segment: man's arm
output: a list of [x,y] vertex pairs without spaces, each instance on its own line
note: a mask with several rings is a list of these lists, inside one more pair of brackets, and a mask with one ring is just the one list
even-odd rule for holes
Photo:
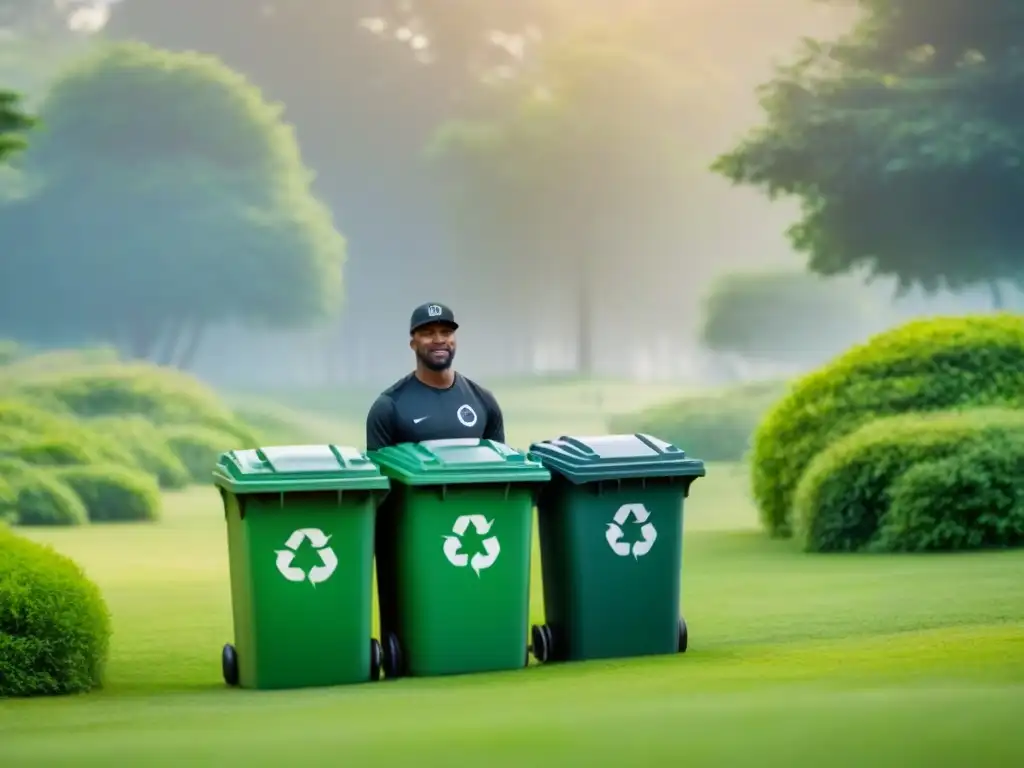
[[376,400],[368,411],[366,422],[366,451],[378,450],[384,447],[396,444],[395,415],[394,403],[390,397],[381,394]]
[[503,418],[503,414],[497,401],[491,393],[486,391],[482,394],[486,405],[487,421],[484,433],[483,439],[493,440],[498,442],[505,443],[505,432]]

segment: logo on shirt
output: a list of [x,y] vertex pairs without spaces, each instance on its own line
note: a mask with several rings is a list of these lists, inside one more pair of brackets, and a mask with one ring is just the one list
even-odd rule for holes
[[442,315],[442,307],[436,304],[432,304],[427,307],[427,312],[429,317],[438,317]]
[[472,406],[465,404],[459,407],[456,414],[458,419],[465,427],[470,428],[476,425],[478,417]]

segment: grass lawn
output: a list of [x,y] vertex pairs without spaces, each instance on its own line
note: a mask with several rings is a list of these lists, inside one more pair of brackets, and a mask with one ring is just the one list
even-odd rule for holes
[[[932,557],[808,556],[759,535],[739,468],[711,465],[708,477],[695,482],[686,517],[684,608],[692,633],[687,655],[543,667],[490,675],[384,682],[341,688],[267,693],[226,689],[220,679],[219,648],[231,635],[224,524],[216,492],[202,488],[167,497],[165,521],[155,526],[99,526],[78,530],[32,531],[31,535],[76,558],[102,586],[114,615],[115,632],[106,690],[85,697],[0,702],[0,766],[285,766],[648,766],[762,766],[770,762],[788,766],[1006,766],[1024,763],[1024,552]],[[535,556],[533,615],[542,618],[538,564]]]

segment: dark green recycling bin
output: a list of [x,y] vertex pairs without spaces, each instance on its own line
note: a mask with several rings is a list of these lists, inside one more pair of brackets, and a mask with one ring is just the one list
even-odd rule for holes
[[384,668],[387,677],[447,675],[523,668],[528,662],[529,603],[534,504],[540,487],[550,479],[550,472],[502,443],[476,439],[449,439],[391,446],[368,454],[391,481],[391,493],[378,510],[376,561]]
[[347,684],[379,679],[383,656],[380,642],[371,638],[373,553],[376,506],[389,489],[389,482],[365,455],[352,447],[322,446],[270,447],[222,454],[212,476],[221,490],[226,518],[234,633],[234,643],[223,646],[222,666],[225,683],[253,689],[280,689]]
[[646,434],[577,438],[564,436],[531,445],[528,455],[550,470],[553,478],[543,491],[537,504],[546,622],[530,629],[533,654],[541,662],[625,657],[685,652],[688,640],[686,624],[680,613],[683,520],[682,507],[693,480],[706,474],[702,461],[688,458],[683,450]]

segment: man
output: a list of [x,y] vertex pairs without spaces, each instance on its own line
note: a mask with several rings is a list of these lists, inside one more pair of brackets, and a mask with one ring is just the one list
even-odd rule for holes
[[491,392],[451,368],[457,346],[455,333],[459,326],[451,309],[444,305],[432,303],[418,306],[411,315],[409,345],[416,357],[416,369],[381,393],[369,410],[366,421],[366,444],[369,451],[400,443],[451,438],[481,438],[505,442],[502,411]]

